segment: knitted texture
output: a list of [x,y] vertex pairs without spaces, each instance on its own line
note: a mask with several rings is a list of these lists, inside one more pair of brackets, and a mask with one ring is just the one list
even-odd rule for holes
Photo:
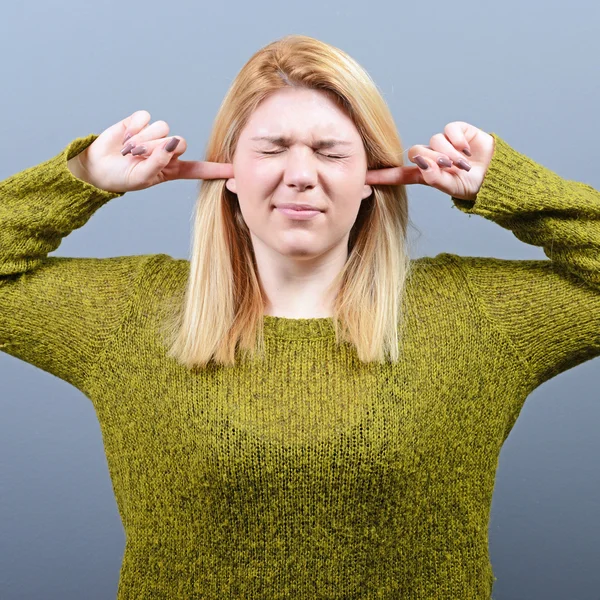
[[163,254],[94,258],[47,257],[71,231],[84,225],[103,204],[123,194],[104,192],[73,177],[66,162],[98,137],[77,138],[55,157],[0,182],[0,349],[74,385],[92,401],[100,424],[110,474],[126,538],[117,599],[290,600],[338,599],[449,600],[491,599],[494,578],[488,552],[488,527],[495,476],[500,450],[530,392],[553,376],[600,354],[600,193],[588,185],[564,179],[518,152],[493,133],[497,147],[476,201],[451,200],[460,211],[484,217],[513,232],[520,241],[542,247],[549,260],[511,260],[443,254],[414,260],[403,306],[407,319],[401,360],[396,364],[363,365],[349,344],[336,345],[332,320],[264,317],[266,357],[224,368],[214,366],[193,374],[167,356],[157,329],[166,305],[183,295],[190,262]]

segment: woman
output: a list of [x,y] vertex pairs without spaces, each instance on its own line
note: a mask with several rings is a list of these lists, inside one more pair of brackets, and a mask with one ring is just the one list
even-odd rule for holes
[[[181,161],[186,139],[169,136],[169,125],[140,110],[99,135],[76,139],[55,158],[9,178],[0,184],[0,342],[3,350],[72,383],[93,401],[101,426],[110,473],[127,538],[117,598],[265,598],[356,598],[423,599],[490,598],[494,578],[488,555],[488,523],[498,456],[528,394],[547,379],[600,354],[600,194],[586,184],[565,180],[512,149],[503,139],[458,121],[407,153],[416,166],[406,166],[392,117],[366,72],[344,52],[311,38],[291,35],[262,49],[242,68],[223,102],[208,145],[207,162]],[[82,225],[105,203],[128,192],[178,178],[202,178],[190,263],[161,254],[102,259],[47,257],[67,234]],[[516,261],[443,254],[411,261],[406,250],[407,206],[405,184],[427,184],[447,193],[462,212],[483,216],[510,230],[522,241],[543,247],[550,261]],[[305,204],[311,211],[291,212]]]

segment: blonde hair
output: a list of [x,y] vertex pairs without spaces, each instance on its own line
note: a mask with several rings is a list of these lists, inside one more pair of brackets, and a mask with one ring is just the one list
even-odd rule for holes
[[[204,180],[201,185],[194,216],[190,270],[184,298],[174,303],[164,323],[168,341],[168,355],[189,368],[205,367],[211,360],[220,365],[234,365],[237,350],[252,358],[264,354],[263,320],[268,300],[259,279],[249,230],[242,217],[236,196],[227,189],[224,180]],[[254,54],[237,75],[220,106],[207,146],[206,161],[231,163],[240,133],[258,104],[277,89],[294,86],[324,91],[350,116],[363,140],[369,169],[403,165],[402,145],[390,111],[372,79],[358,63],[343,51],[309,36],[290,35],[269,44]],[[334,300],[332,317],[337,344],[343,341],[354,345],[361,362],[399,360],[399,329],[403,322],[401,304],[411,263],[407,251],[408,204],[404,185],[373,186],[373,193],[363,201],[348,239],[348,260],[329,290],[338,289]]]

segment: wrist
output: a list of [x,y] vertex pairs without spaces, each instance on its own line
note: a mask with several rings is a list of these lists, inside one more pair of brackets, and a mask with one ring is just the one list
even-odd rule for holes
[[85,165],[84,159],[85,150],[84,150],[67,161],[67,166],[72,175],[81,180],[91,185],[95,185],[90,176],[90,174]]

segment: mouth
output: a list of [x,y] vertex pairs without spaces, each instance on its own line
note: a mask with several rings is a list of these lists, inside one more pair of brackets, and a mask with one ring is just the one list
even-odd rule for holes
[[303,204],[287,203],[283,203],[276,206],[276,208],[287,209],[301,211],[312,211],[323,212],[320,208],[315,205]]
[[308,220],[314,218],[319,215],[322,214],[322,210],[316,210],[313,208],[298,209],[296,208],[287,208],[283,206],[278,206],[274,208],[279,212],[288,218],[295,220]]

